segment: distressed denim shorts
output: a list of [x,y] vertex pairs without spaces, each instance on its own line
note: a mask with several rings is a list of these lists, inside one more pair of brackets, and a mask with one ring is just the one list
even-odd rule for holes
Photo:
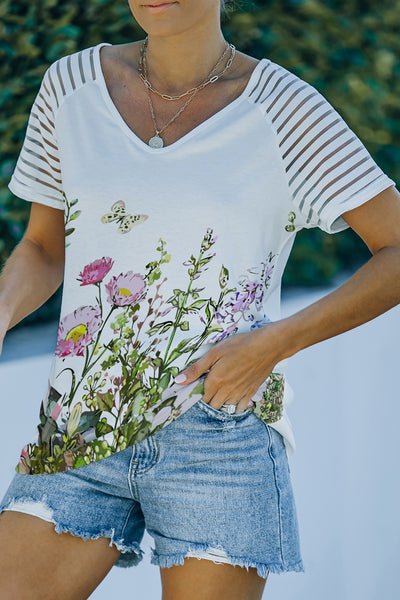
[[218,410],[201,400],[167,426],[151,436],[115,454],[84,466],[56,474],[36,475],[15,474],[0,504],[0,510],[14,510],[34,515],[55,524],[56,533],[68,532],[83,539],[105,537],[122,552],[115,566],[125,567],[137,565],[142,559],[144,553],[140,546],[145,530],[155,540],[150,563],[163,567],[184,564],[184,557],[196,557],[246,567],[255,567],[260,577],[267,578],[269,572],[304,571],[300,548],[297,516],[285,446],[281,434],[263,422],[250,410],[231,414]]

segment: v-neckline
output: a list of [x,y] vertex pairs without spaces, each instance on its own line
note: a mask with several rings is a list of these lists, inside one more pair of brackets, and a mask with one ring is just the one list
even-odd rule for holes
[[100,57],[100,51],[103,46],[112,46],[112,44],[105,42],[101,42],[95,47],[94,58],[96,71],[98,75],[97,80],[100,87],[103,98],[111,114],[116,122],[127,136],[135,142],[142,149],[155,154],[159,154],[171,151],[180,146],[212,123],[237,106],[249,95],[249,91],[262,65],[263,65],[269,60],[265,58],[260,60],[254,68],[251,74],[244,90],[238,97],[174,142],[161,148],[154,148],[145,143],[128,125],[117,108],[109,93],[102,68]]

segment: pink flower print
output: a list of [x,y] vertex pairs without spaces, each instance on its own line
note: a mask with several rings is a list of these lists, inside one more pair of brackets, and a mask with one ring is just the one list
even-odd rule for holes
[[26,459],[29,459],[29,455],[27,450],[29,446],[25,445],[22,450],[20,454],[19,466],[24,470],[26,474],[30,474],[30,469],[26,463]]
[[58,403],[56,403],[52,411],[51,416],[54,420],[55,421],[57,421],[62,409],[62,406]]
[[101,312],[99,307],[86,306],[82,307],[67,315],[61,321],[59,327],[57,345],[55,352],[58,357],[73,356],[83,356],[85,348],[91,343],[94,335],[102,325]]
[[114,304],[118,306],[126,306],[138,301],[143,298],[145,287],[145,282],[143,276],[140,274],[129,271],[125,274],[121,274],[117,277],[114,276],[105,286],[108,294],[108,301],[110,304]]
[[79,274],[80,278],[79,280],[82,281],[81,286],[95,284],[103,280],[113,266],[114,262],[110,257],[102,257],[104,258],[98,259],[87,265],[84,268]]

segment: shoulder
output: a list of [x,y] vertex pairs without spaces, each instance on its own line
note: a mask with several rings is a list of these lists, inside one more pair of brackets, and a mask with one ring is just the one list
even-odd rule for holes
[[230,73],[232,78],[248,78],[251,73],[257,66],[261,62],[259,59],[236,50],[235,57],[233,61]]
[[50,64],[43,77],[42,85],[47,93],[53,100],[56,107],[59,108],[65,99],[81,88],[94,81],[99,77],[99,72],[100,68],[98,58],[99,47],[101,43],[96,46],[92,46],[61,57]]
[[312,85],[301,78],[291,71],[267,58],[263,58],[259,62],[257,69],[258,76],[255,80],[255,85],[251,92],[252,100],[257,103],[265,105],[265,109],[271,109],[277,101],[293,100],[295,96],[305,90],[318,96],[319,92]]
[[260,61],[253,86],[249,93],[249,100],[257,105],[267,121],[281,138],[284,143],[294,133],[303,135],[307,127],[315,124],[322,130],[326,124],[326,120],[336,120],[341,118],[337,111],[318,89],[289,70],[266,58]]

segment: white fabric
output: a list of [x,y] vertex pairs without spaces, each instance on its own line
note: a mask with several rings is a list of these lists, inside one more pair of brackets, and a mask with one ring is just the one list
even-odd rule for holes
[[[380,170],[356,135],[316,89],[265,57],[257,64],[242,95],[174,143],[158,150],[150,147],[130,130],[110,98],[99,60],[102,43],[55,61],[47,70],[31,112],[25,140],[8,188],[22,199],[65,210],[64,194],[69,203],[78,198],[74,208],[82,212],[69,225],[75,230],[66,238],[67,244],[61,320],[79,308],[95,305],[94,285],[81,285],[79,278],[86,264],[109,256],[115,263],[105,281],[129,271],[143,274],[149,262],[155,260],[160,237],[172,259],[161,265],[162,276],[152,287],[166,279],[160,288],[164,303],[180,289],[187,290],[189,256],[197,257],[204,234],[212,229],[212,257],[192,286],[200,288],[199,299],[217,299],[221,293],[220,278],[222,266],[228,270],[231,303],[222,310],[218,322],[226,333],[235,321],[237,334],[280,318],[280,289],[282,276],[297,230],[317,226],[330,234],[348,227],[340,214],[360,205],[395,183]],[[81,376],[86,354],[54,356],[49,383],[64,401],[71,390],[71,373]],[[128,214],[148,217],[126,233],[118,233],[118,223],[100,221],[116,202],[123,201]],[[270,425],[282,433],[289,456],[295,449],[293,430],[285,408],[293,395],[287,384],[283,419]],[[176,331],[174,344],[203,332],[205,315],[195,311],[184,316],[190,329]],[[83,383],[67,410],[64,404],[56,424],[65,431],[74,406],[80,402],[85,411]],[[193,356],[198,358],[216,342],[209,336]],[[118,364],[107,369],[107,376],[117,377],[121,372]],[[104,329],[103,345],[111,342],[113,331]],[[157,347],[163,355],[167,342],[161,334]],[[182,355],[173,363],[183,369],[186,356]],[[47,396],[43,406],[49,413],[54,407]],[[144,343],[150,339],[143,329],[139,337]],[[85,379],[101,369],[98,362]],[[294,231],[285,229],[293,221]]]

